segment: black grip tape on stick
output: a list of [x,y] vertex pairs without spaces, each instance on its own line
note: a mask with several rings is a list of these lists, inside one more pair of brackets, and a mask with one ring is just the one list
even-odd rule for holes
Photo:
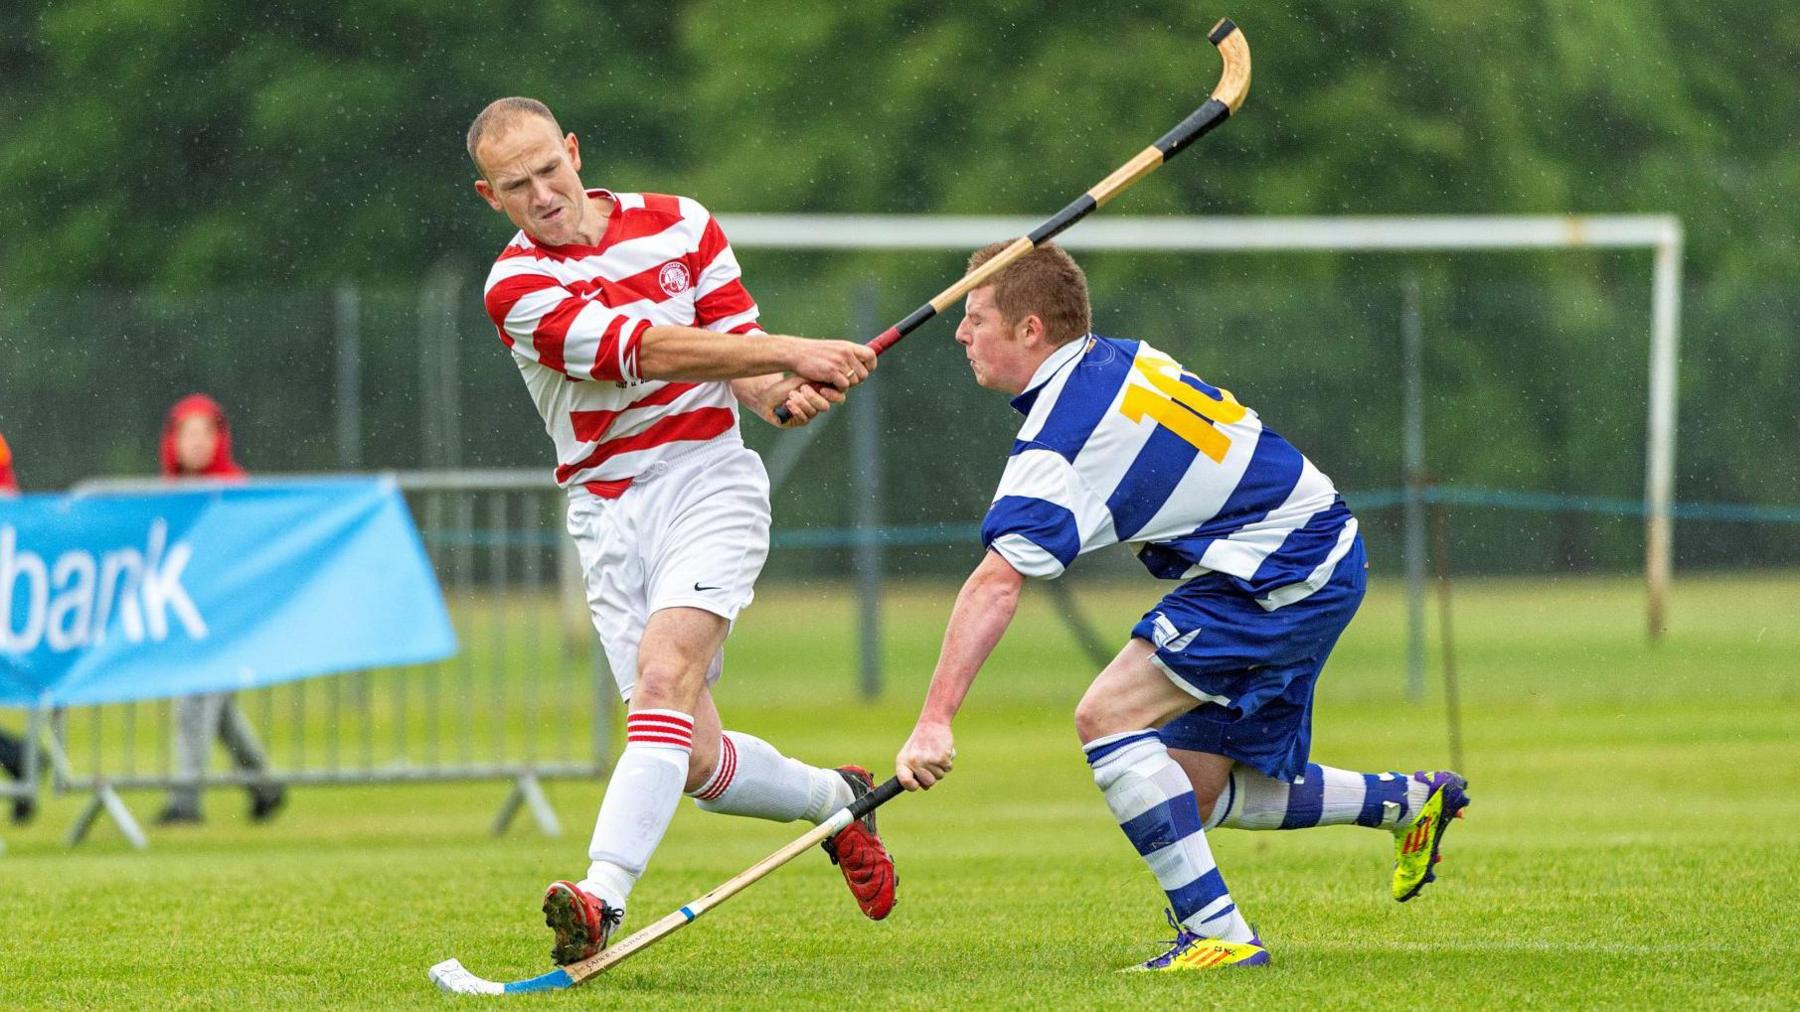
[[903,786],[897,777],[892,777],[850,804],[848,808],[853,820],[861,819],[875,809],[903,792]]

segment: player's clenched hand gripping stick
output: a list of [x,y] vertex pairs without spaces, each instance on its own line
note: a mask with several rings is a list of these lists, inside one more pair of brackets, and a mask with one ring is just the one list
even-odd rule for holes
[[430,967],[429,978],[446,992],[495,995],[570,988],[608,969],[680,929],[793,858],[833,836],[853,822],[903,792],[898,778],[891,778],[790,843],[714,889],[654,923],[613,944],[591,958],[564,966],[539,976],[512,982],[490,981],[472,974],[455,958]]
[[[1050,240],[1193,143],[1237,111],[1249,91],[1251,67],[1249,48],[1242,32],[1230,19],[1223,19],[1209,33],[1208,39],[1220,52],[1223,62],[1222,74],[1209,99],[1183,121],[1045,222],[870,341],[868,346],[880,354],[1024,254]],[[788,417],[785,405],[775,412],[777,419],[785,423]]]

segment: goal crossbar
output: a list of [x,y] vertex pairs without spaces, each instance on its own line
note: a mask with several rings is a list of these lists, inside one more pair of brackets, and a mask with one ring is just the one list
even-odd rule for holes
[[[1632,215],[1550,215],[1302,217],[1106,217],[1089,221],[1057,239],[1065,248],[1116,251],[1211,252],[1276,251],[1463,251],[1584,248],[1647,249],[1653,252],[1651,333],[1648,370],[1645,503],[1645,572],[1649,636],[1658,639],[1665,625],[1672,570],[1672,515],[1682,246],[1684,234],[1678,217],[1636,213]],[[723,228],[737,247],[802,250],[968,250],[1028,233],[1038,222],[1028,217],[905,215],[792,215],[747,213],[718,215]]]

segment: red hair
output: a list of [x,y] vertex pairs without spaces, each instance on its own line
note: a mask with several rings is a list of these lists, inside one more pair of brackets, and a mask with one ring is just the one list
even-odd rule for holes
[[[183,398],[170,409],[163,427],[159,450],[160,462],[163,475],[169,477],[209,476],[214,477],[244,476],[245,472],[231,456],[230,430],[222,409],[218,403],[206,395],[196,393]],[[194,416],[206,417],[214,423],[218,438],[212,458],[199,472],[185,471],[181,466],[176,449],[176,432],[183,421]]]

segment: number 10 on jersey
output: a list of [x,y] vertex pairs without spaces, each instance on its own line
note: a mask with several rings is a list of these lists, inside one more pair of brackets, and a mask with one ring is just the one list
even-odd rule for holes
[[1221,398],[1215,398],[1182,380],[1184,373],[1171,358],[1148,359],[1142,354],[1133,363],[1133,371],[1148,387],[1128,379],[1119,409],[1129,419],[1139,423],[1147,415],[1159,425],[1171,431],[1216,463],[1222,463],[1230,448],[1231,440],[1212,423],[1234,424],[1246,415],[1246,409],[1225,390],[1220,389]]

